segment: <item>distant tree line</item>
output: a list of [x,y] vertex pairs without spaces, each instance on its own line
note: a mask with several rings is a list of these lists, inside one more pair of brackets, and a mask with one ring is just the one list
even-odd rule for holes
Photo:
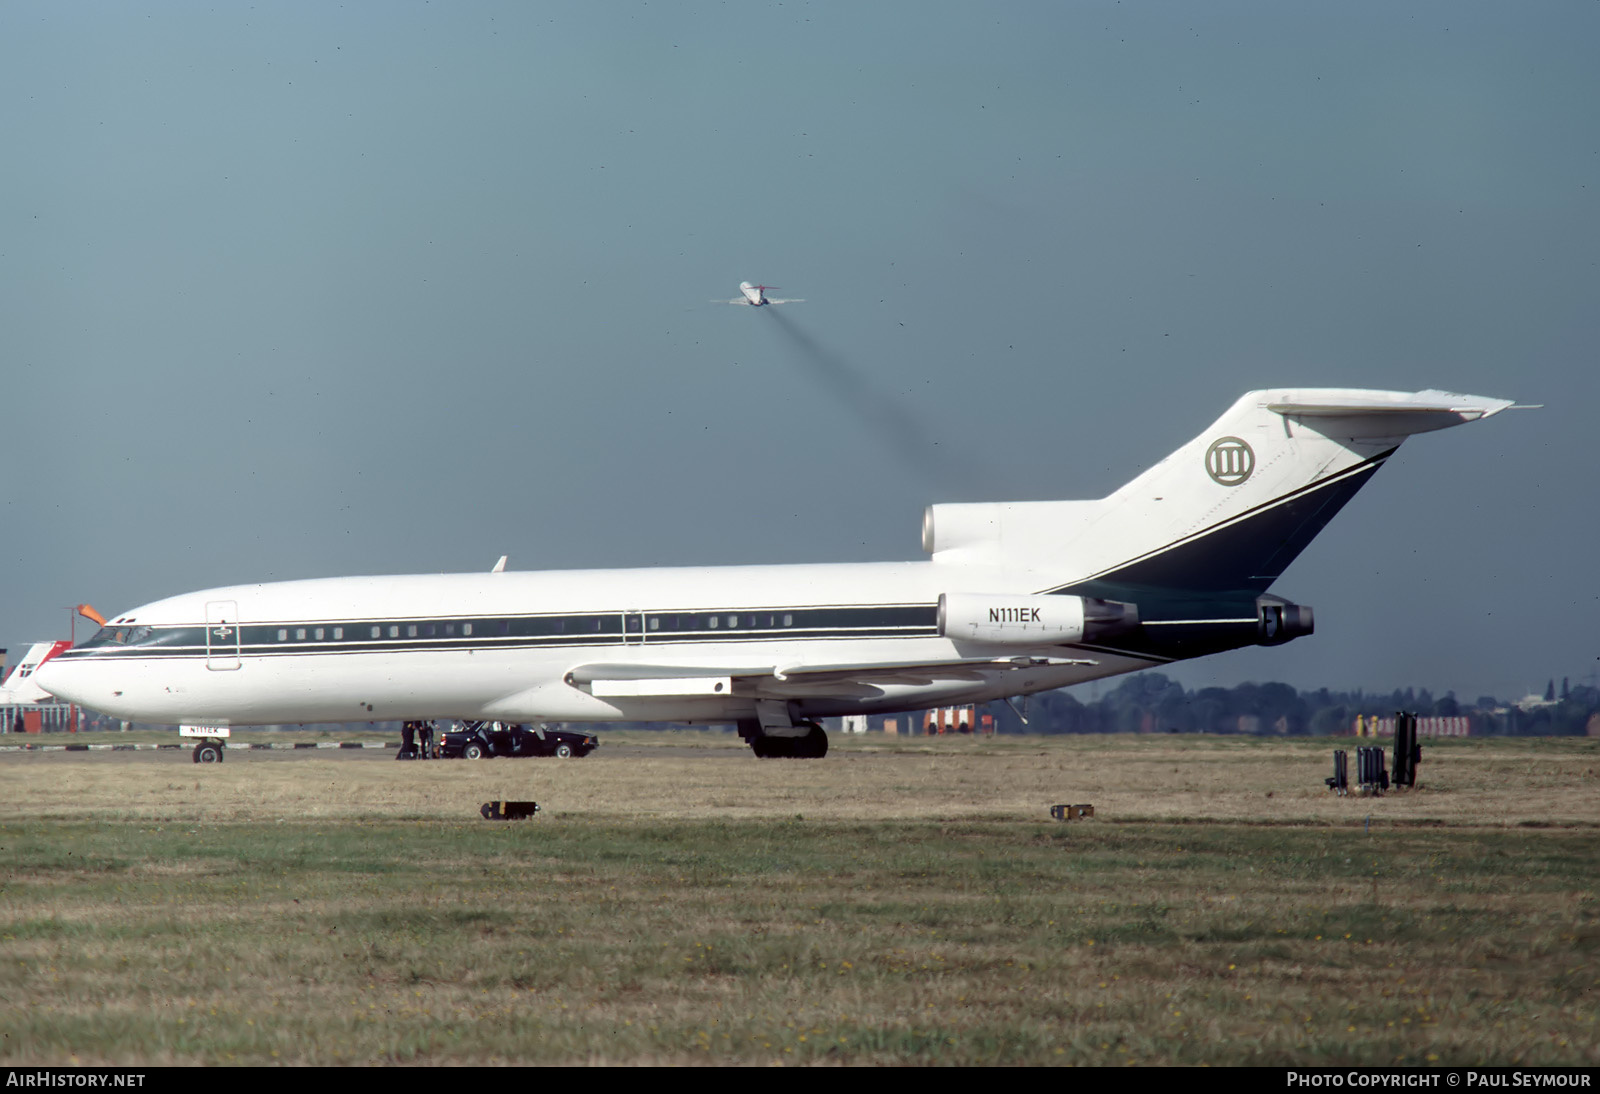
[[[1389,716],[1402,710],[1424,717],[1469,717],[1472,735],[1510,735],[1521,736],[1600,735],[1600,687],[1550,682],[1542,695],[1511,703],[1486,695],[1465,703],[1450,692],[1437,698],[1427,689],[1398,689],[1386,693],[1322,689],[1302,692],[1284,683],[1244,683],[1231,688],[1210,687],[1192,691],[1161,673],[1143,672],[1126,676],[1102,698],[1083,701],[1084,687],[1036,694],[1028,700],[1028,726],[1002,701],[981,708],[1001,733],[1195,733],[1329,736],[1349,733],[1357,716]],[[123,725],[115,719],[84,711],[85,730],[116,730]],[[596,723],[592,728],[675,728],[667,723]],[[399,731],[399,723],[349,723],[348,729]],[[882,730],[884,717],[875,715],[870,721],[872,730]],[[890,715],[906,733],[907,715]]]
[[1192,691],[1161,673],[1145,672],[1128,676],[1103,697],[1085,702],[1080,698],[1083,688],[1042,693],[1029,699],[1027,728],[999,702],[988,706],[1002,732],[1067,733],[1181,733],[1331,735],[1349,732],[1356,717],[1410,712],[1422,717],[1470,717],[1472,734],[1538,736],[1600,734],[1600,687],[1549,683],[1542,701],[1520,707],[1485,695],[1468,704],[1449,692],[1437,698],[1429,690],[1408,688],[1385,693],[1329,690],[1300,691],[1284,683],[1245,683],[1231,688],[1209,687]]

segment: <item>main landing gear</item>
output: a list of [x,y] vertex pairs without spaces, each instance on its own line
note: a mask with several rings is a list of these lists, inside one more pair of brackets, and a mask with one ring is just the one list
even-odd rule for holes
[[794,721],[786,703],[771,701],[757,701],[758,718],[738,720],[738,733],[748,742],[757,758],[782,758],[819,759],[826,756],[829,744],[827,734],[816,721]]

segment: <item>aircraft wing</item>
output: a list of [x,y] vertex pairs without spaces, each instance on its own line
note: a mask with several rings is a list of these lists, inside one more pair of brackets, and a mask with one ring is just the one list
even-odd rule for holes
[[766,298],[766,304],[777,304],[798,303],[807,302],[802,298]]
[[751,302],[747,298],[741,297],[736,299],[720,300],[722,299],[711,300],[712,303],[723,303],[733,305],[737,305],[750,306]]
[[1071,665],[1093,666],[1100,662],[1091,659],[1021,656],[995,659],[958,659],[934,662],[884,662],[788,665],[772,664],[695,664],[590,663],[573,667],[565,676],[569,684],[587,684],[598,696],[729,695],[737,682],[739,693],[771,698],[838,696],[858,699],[887,686],[924,686],[941,681],[987,682],[1002,674],[1028,668]]

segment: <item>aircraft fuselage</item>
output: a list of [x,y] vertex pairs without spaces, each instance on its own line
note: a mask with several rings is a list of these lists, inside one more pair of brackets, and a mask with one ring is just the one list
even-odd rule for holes
[[[733,721],[750,715],[758,698],[793,700],[805,715],[913,709],[949,702],[971,702],[1053,688],[1166,660],[1157,650],[1090,651],[1076,645],[969,642],[939,634],[938,599],[954,581],[965,591],[1003,593],[1019,574],[953,572],[934,562],[437,575],[309,580],[207,590],[154,603],[113,620],[94,640],[59,657],[50,684],[93,709],[129,719],[173,723],[259,724],[414,718],[492,718],[511,721]],[[967,679],[894,678],[895,667],[1015,659],[1025,654],[1044,662],[1020,668],[1013,662]],[[886,678],[854,684],[808,680],[806,674],[865,671],[875,665]],[[573,670],[602,664],[605,680],[573,679]],[[685,666],[705,669],[684,685]]]

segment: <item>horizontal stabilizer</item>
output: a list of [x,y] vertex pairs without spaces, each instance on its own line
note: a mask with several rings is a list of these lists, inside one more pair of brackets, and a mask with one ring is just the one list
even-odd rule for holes
[[1290,418],[1377,418],[1390,423],[1380,428],[1393,428],[1392,416],[1415,415],[1417,421],[1407,423],[1404,433],[1424,432],[1486,418],[1513,406],[1513,401],[1431,390],[1412,393],[1349,389],[1316,389],[1307,391],[1280,391],[1264,405],[1270,411]]

